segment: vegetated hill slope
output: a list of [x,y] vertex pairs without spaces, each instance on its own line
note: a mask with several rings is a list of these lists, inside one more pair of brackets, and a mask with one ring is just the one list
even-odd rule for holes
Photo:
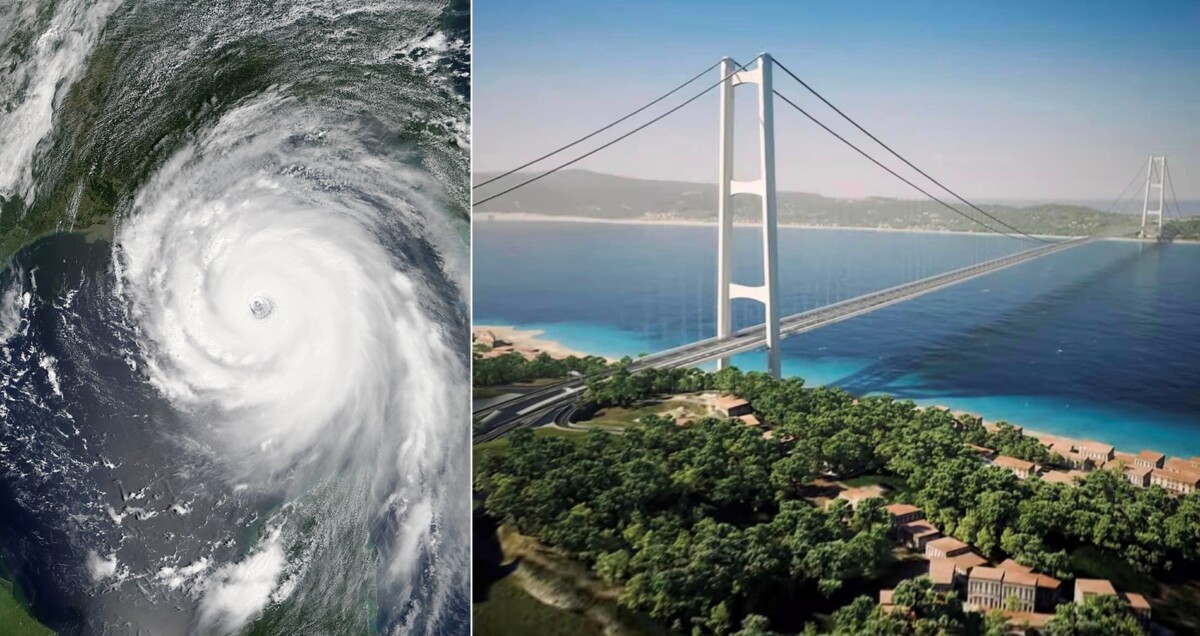
[[[673,181],[635,179],[580,170],[566,170],[532,183],[516,191],[476,207],[475,213],[523,213],[618,220],[625,219],[716,220],[716,185]],[[842,199],[801,192],[778,192],[779,222],[788,224],[956,231],[988,231],[980,226],[932,201],[885,198]],[[1126,215],[1103,212],[1083,206],[1048,204],[1026,207],[979,205],[984,210],[1008,224],[1030,233],[1069,235],[1084,235],[1127,228],[1132,232],[1138,220]],[[532,173],[517,173],[475,191],[476,199],[482,199],[531,177]],[[738,220],[757,219],[757,201],[752,197],[736,197]],[[957,208],[998,228],[996,223],[960,204]],[[492,178],[496,173],[482,173],[475,176],[476,184]]]

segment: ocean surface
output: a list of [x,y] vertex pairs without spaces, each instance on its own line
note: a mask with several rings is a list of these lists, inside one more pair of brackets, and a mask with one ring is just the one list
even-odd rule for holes
[[[72,636],[142,634],[464,634],[469,632],[470,478],[466,405],[469,325],[470,7],[465,0],[138,0],[0,0],[0,575],[16,584],[34,618],[58,634]],[[12,633],[0,615],[0,635]]]
[[[1200,245],[1106,241],[1049,256],[784,341],[783,373],[805,378],[809,385],[835,385],[857,394],[889,394],[925,405],[944,405],[1049,433],[1102,440],[1129,452],[1147,448],[1185,457],[1200,453]],[[474,223],[474,322],[545,330],[545,337],[576,349],[612,357],[652,352],[715,334],[716,227],[490,221],[484,217]],[[1031,244],[997,236],[780,228],[780,281],[785,315],[1024,249]],[[747,284],[761,283],[758,230],[746,227],[735,231],[735,281]],[[762,322],[762,309],[749,301],[734,301],[736,327]],[[745,370],[764,370],[764,351],[737,356],[735,364]]]

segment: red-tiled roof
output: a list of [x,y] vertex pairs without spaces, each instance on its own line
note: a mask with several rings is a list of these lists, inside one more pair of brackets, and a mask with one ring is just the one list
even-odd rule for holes
[[973,568],[970,574],[970,578],[973,579],[992,580],[999,581],[1003,579],[1006,571],[995,568],[981,566]]
[[943,585],[949,585],[953,583],[956,567],[953,561],[946,559],[935,559],[930,561],[929,568],[929,575],[934,584]]
[[927,543],[927,547],[947,553],[969,547],[967,544],[953,537],[943,537]]
[[1130,606],[1136,610],[1150,610],[1150,605],[1145,597],[1140,594],[1129,592],[1124,594],[1126,600]]
[[1165,469],[1154,468],[1151,472],[1153,476],[1162,479],[1195,486],[1200,483],[1200,474],[1190,471],[1177,471]]
[[1155,451],[1143,450],[1138,453],[1137,457],[1152,463],[1156,463],[1164,460],[1164,454]]
[[1011,559],[1006,559],[996,567],[1007,571],[1024,572],[1028,573],[1033,571],[1033,568],[1021,564]]
[[715,400],[715,404],[719,409],[726,410],[742,406],[749,405],[748,401],[737,396],[731,395],[722,395]]
[[1061,581],[1051,576],[1044,574],[1038,574],[1037,586],[1048,589],[1058,589],[1061,585]]
[[885,510],[890,514],[894,516],[902,516],[913,513],[920,512],[921,509],[910,504],[898,503],[895,503],[885,506]]
[[1007,584],[1023,585],[1032,587],[1038,585],[1038,575],[1031,572],[1011,571],[1006,571],[1004,575],[1003,582]]
[[1075,585],[1077,591],[1081,591],[1086,594],[1110,594],[1115,595],[1116,591],[1110,581],[1103,579],[1076,579]]
[[950,557],[946,560],[952,562],[960,571],[969,572],[974,568],[984,565],[988,563],[986,559],[974,552],[969,552]]
[[1112,453],[1114,449],[1113,445],[1106,444],[1092,440],[1082,440],[1079,444],[1079,449],[1084,452],[1101,453],[1106,455]]
[[1128,475],[1134,476],[1143,479],[1152,472],[1153,468],[1144,466],[1127,466],[1124,471]]

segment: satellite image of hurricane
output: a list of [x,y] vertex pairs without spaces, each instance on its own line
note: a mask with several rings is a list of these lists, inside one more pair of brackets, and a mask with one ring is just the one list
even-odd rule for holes
[[464,634],[469,632],[469,110],[469,3],[375,0],[0,0],[0,486],[0,632],[24,634]]

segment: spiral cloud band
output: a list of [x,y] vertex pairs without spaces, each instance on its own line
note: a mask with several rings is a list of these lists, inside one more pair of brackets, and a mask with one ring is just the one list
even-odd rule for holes
[[[353,120],[308,111],[294,99],[269,91],[227,112],[219,122],[170,159],[146,185],[117,229],[114,252],[119,284],[147,380],[189,417],[190,431],[228,466],[230,483],[297,494],[311,483],[350,471],[370,471],[372,518],[391,535],[378,538],[386,558],[380,574],[408,597],[397,599],[397,610],[411,626],[434,618],[446,596],[466,580],[467,551],[465,363],[452,330],[465,285],[465,247],[438,206],[438,187],[405,161],[403,148],[382,148]],[[279,599],[279,579],[260,588],[261,605]]]

